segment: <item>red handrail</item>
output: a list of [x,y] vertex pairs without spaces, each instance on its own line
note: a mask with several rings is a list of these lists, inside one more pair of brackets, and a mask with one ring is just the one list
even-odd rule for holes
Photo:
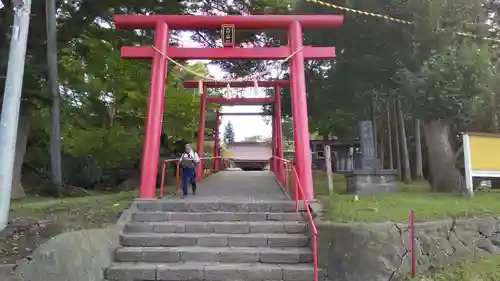
[[180,165],[179,159],[166,159],[162,161],[162,173],[160,187],[160,193],[159,197],[163,197],[164,191],[164,187],[165,175],[168,170],[167,162],[168,163],[176,162],[176,192],[179,187],[180,178],[180,174],[179,163]]
[[[176,186],[175,184],[176,189],[175,191],[177,194],[180,190],[180,163],[179,159],[164,159],[162,165],[162,173],[160,187],[160,193],[159,197],[163,197],[164,191],[164,189],[165,175],[168,170],[168,166],[167,163],[176,163]],[[199,159],[201,160],[220,159],[222,163],[225,158],[218,156],[216,157],[203,157]],[[225,165],[221,165],[223,166],[221,170],[225,169]],[[199,164],[203,165],[203,162]],[[204,169],[201,170],[204,172]]]
[[[300,198],[304,202],[309,223],[311,225],[312,241],[313,261],[314,277],[314,281],[318,281],[318,269],[317,236],[317,229],[314,222],[309,206],[304,198],[305,198],[305,194],[297,173],[292,161],[274,156],[272,156],[271,160],[274,158],[276,162],[275,163],[273,171],[275,173],[277,180],[284,188],[286,192],[290,194],[289,184],[291,180],[291,188],[293,188],[294,195],[293,196],[295,200],[296,206],[296,212],[299,213],[299,204]],[[285,169],[284,174],[281,173],[281,166]],[[289,170],[291,173],[291,177],[289,182],[288,174]]]

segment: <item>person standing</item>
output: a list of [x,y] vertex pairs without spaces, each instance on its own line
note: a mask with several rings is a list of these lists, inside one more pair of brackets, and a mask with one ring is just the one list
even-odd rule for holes
[[181,198],[187,197],[188,193],[188,188],[187,190],[188,180],[192,187],[193,195],[196,195],[196,176],[195,172],[196,170],[196,166],[200,161],[198,154],[194,151],[192,149],[190,145],[186,143],[185,150],[180,159],[181,166],[182,188],[182,194]]

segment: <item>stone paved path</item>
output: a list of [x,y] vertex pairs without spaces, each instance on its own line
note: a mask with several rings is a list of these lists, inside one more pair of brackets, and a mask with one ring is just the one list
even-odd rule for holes
[[[253,201],[269,200],[273,201],[280,200],[288,200],[275,180],[274,174],[269,171],[252,171],[231,170],[219,172],[210,176],[200,183],[198,183],[197,196],[190,195],[183,200],[196,201]],[[189,191],[191,194],[191,187],[189,186]]]

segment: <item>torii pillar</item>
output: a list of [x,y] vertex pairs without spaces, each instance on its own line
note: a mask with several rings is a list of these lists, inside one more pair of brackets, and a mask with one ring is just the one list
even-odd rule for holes
[[[303,52],[299,52],[290,59],[290,66],[291,98],[294,129],[295,159],[295,165],[299,180],[304,192],[304,196],[303,200],[311,200],[314,196],[313,191],[312,164],[309,148],[310,144],[308,122],[307,101],[305,84],[304,61]],[[288,39],[291,50],[297,50],[303,47],[302,32],[302,27],[299,22],[293,21],[290,26]]]
[[[275,124],[276,138],[275,142],[276,148],[275,156],[280,159],[284,159],[283,142],[282,118],[281,101],[281,87],[277,84],[274,89],[275,97],[274,111],[273,122]],[[275,168],[274,166],[275,171],[278,175],[278,179],[280,183],[284,183],[284,174],[285,174],[283,161],[279,160],[280,161],[275,161]]]
[[270,170],[271,172],[275,172],[276,157],[276,133],[277,135],[276,128],[276,123],[275,125],[276,119],[274,113],[271,119],[272,130],[271,145],[272,157],[269,164],[270,166]]
[[205,128],[206,114],[207,92],[207,86],[203,85],[200,99],[200,115],[198,135],[197,146],[197,152],[200,158],[200,163],[196,167],[196,178],[199,182],[203,179],[204,165],[204,150]]
[[[122,47],[121,57],[132,59],[152,59],[151,85],[149,95],[142,161],[139,198],[144,199],[150,199],[155,198],[156,177],[158,172],[161,124],[163,113],[167,59],[164,55],[174,59],[208,59],[217,60],[240,59],[282,60],[293,54],[290,64],[292,112],[295,132],[294,136],[298,179],[305,194],[305,200],[313,200],[313,192],[311,162],[309,155],[309,141],[308,122],[304,70],[304,59],[330,59],[335,57],[335,51],[333,47],[311,47],[307,46],[301,49],[303,43],[302,34],[302,28],[339,28],[343,21],[343,16],[339,15],[263,15],[241,16],[153,15],[114,15],[114,21],[116,28],[132,29],[155,29],[154,36],[154,46],[144,46]],[[169,29],[194,30],[219,29],[225,24],[232,24],[236,29],[247,30],[258,30],[287,29],[289,33],[289,46],[284,46],[273,48],[190,48],[168,47]]]
[[213,159],[213,171],[217,173],[220,169],[221,158],[220,151],[220,128],[221,122],[220,117],[220,109],[217,109],[216,112],[214,134],[214,138]]

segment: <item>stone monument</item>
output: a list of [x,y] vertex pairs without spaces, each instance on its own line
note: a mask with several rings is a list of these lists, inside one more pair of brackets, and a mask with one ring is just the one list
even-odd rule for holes
[[359,124],[359,134],[362,157],[361,160],[362,165],[361,169],[355,169],[345,174],[347,185],[347,192],[350,194],[366,195],[382,193],[391,193],[396,191],[397,174],[397,170],[387,170],[381,168],[375,154],[376,149],[373,131],[373,126],[371,121],[361,121]]

